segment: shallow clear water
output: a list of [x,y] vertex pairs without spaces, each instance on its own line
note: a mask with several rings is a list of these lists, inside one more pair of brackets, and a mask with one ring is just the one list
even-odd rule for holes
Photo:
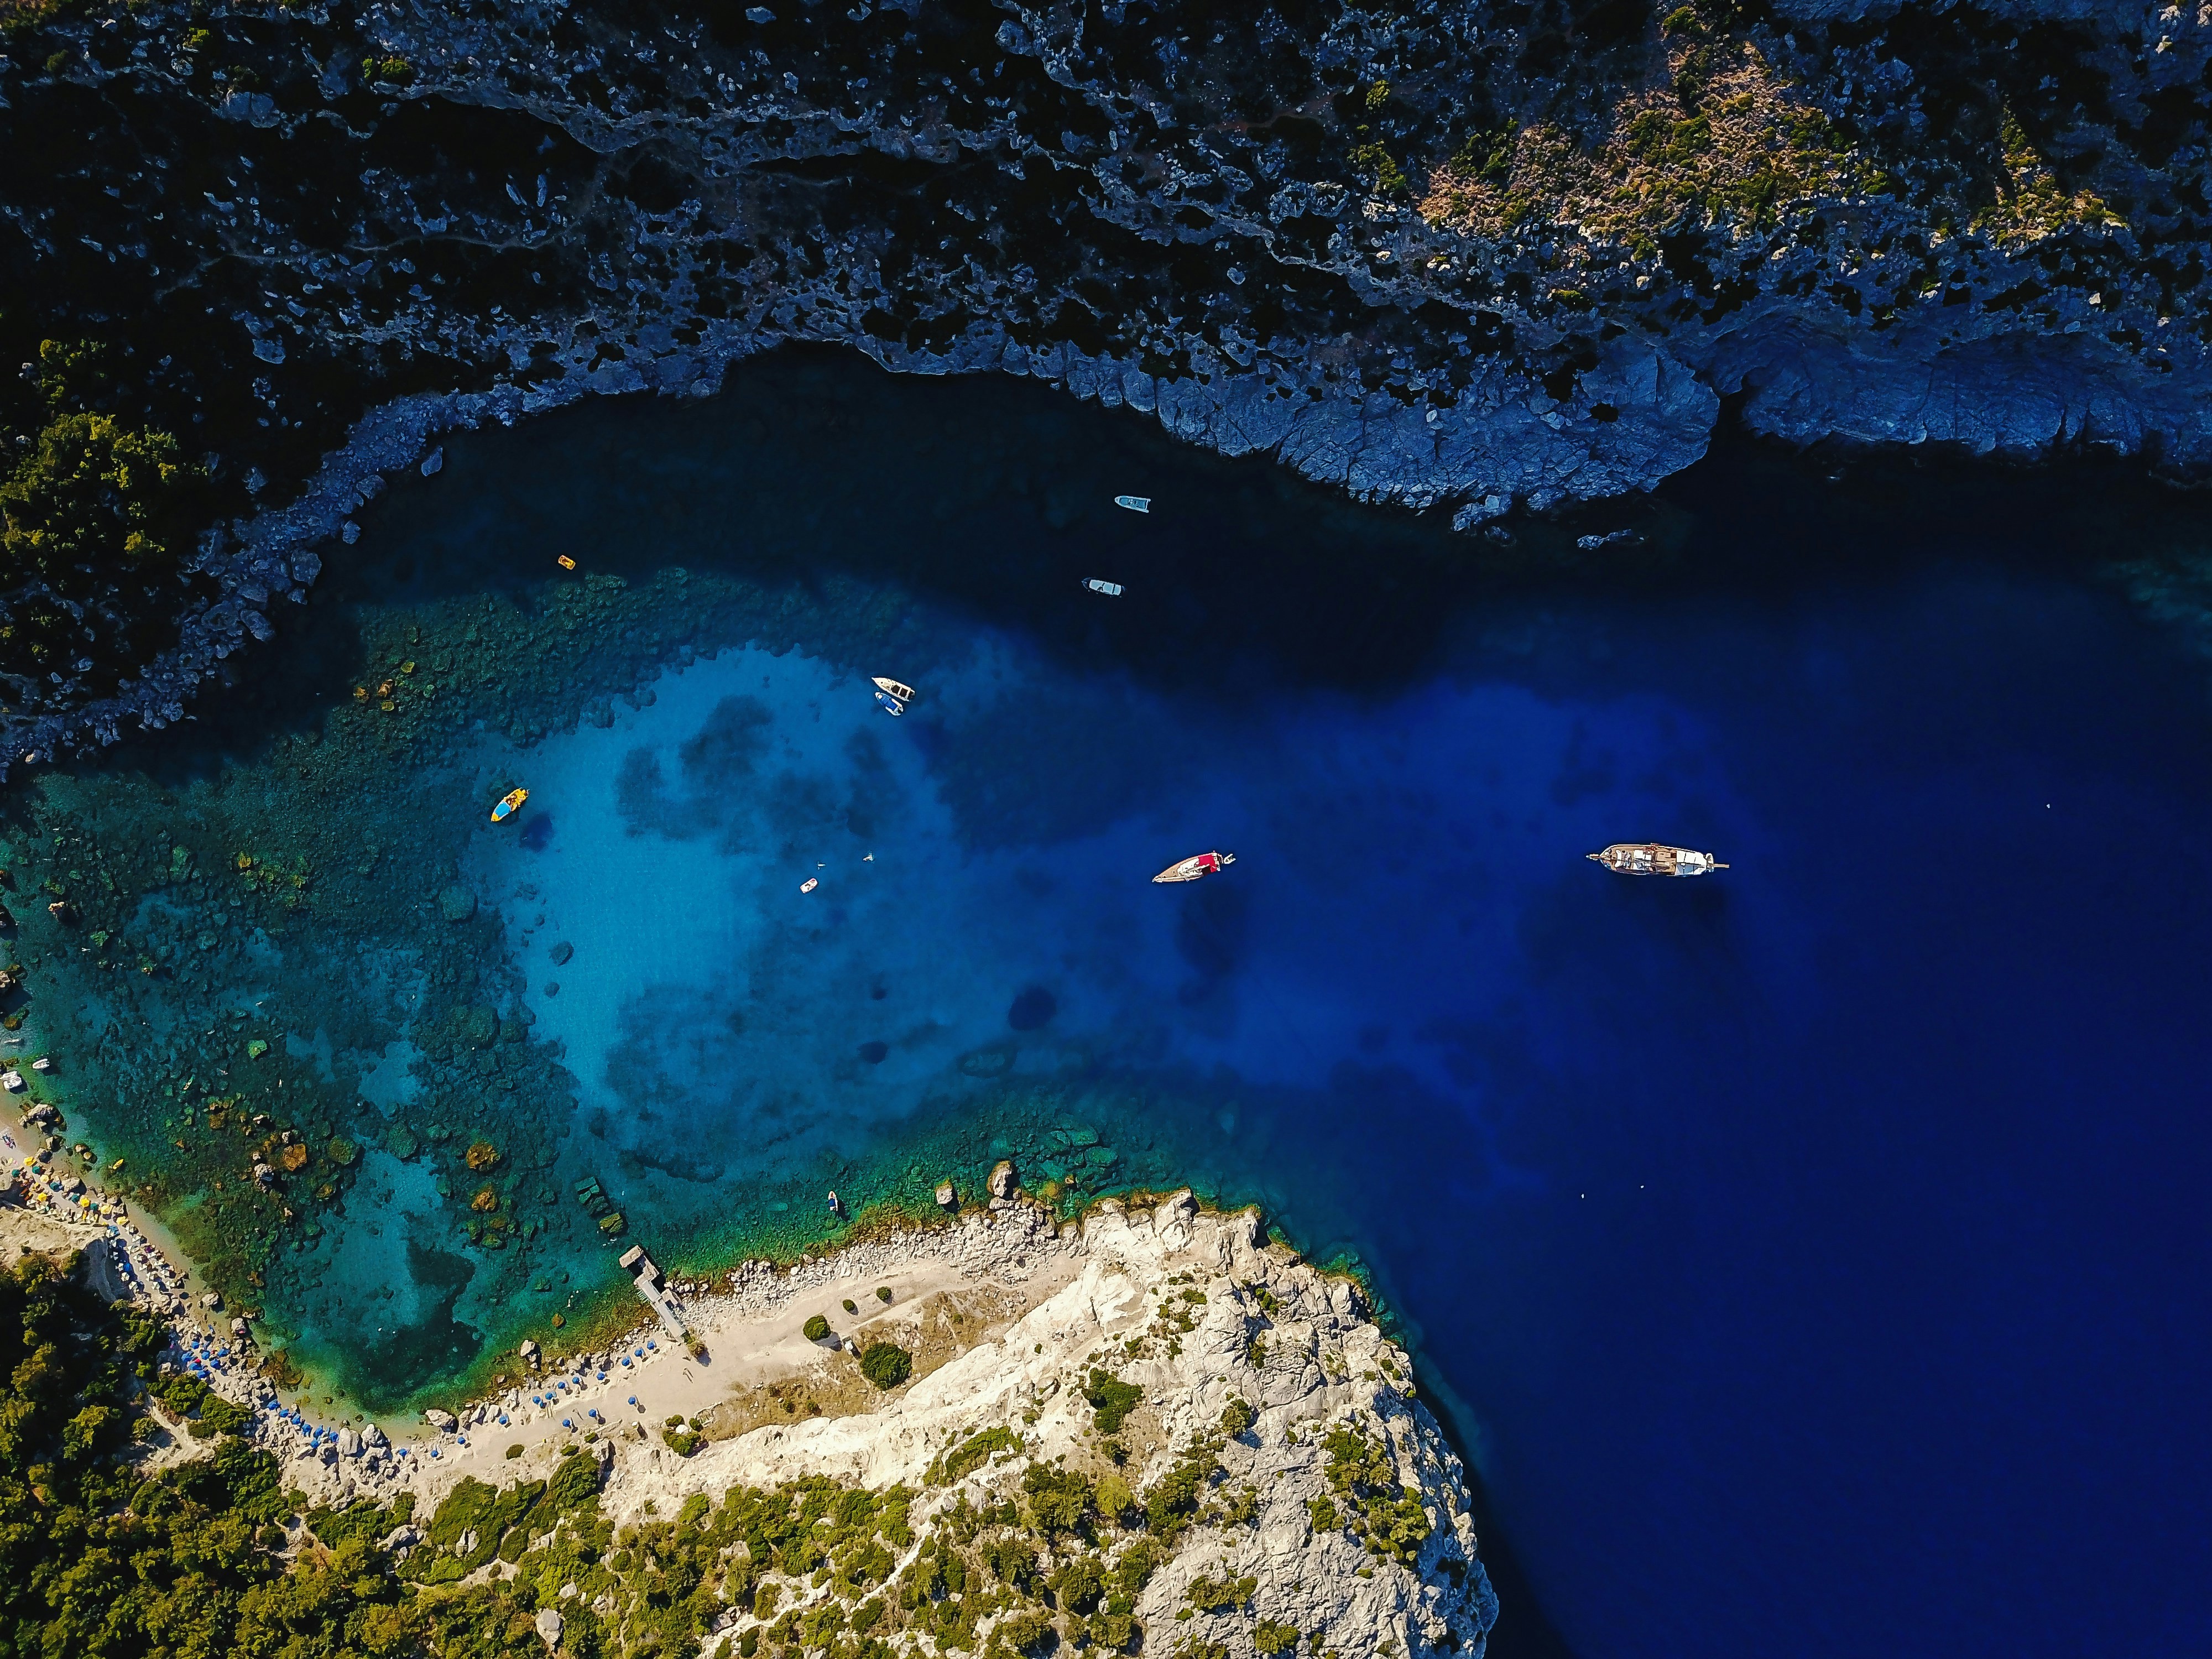
[[[7,826],[19,890],[55,879],[86,913],[72,933],[17,896],[40,1031],[103,1140],[232,1273],[259,1273],[270,1324],[368,1404],[396,1404],[606,1291],[613,1249],[574,1192],[590,1176],[655,1253],[682,1262],[823,1237],[826,1194],[925,1206],[940,1175],[972,1185],[1001,1153],[1067,1195],[1178,1179],[1252,1198],[1315,1255],[1355,1254],[1409,1328],[1515,1548],[1499,1648],[1620,1654],[2202,1652],[2212,1444],[2197,1396],[2208,1352],[2207,1032],[2193,982],[2208,915],[2205,672],[2185,627],[2203,513],[2108,481],[1821,471],[1740,453],[1711,462],[1643,515],[1644,544],[1584,556],[1553,532],[1504,550],[1354,509],[1022,387],[893,382],[838,359],[757,364],[712,405],[612,405],[453,444],[443,475],[397,487],[298,624],[184,736],[17,793]],[[239,1191],[244,1112],[300,1124],[314,1156],[275,1203]],[[1616,879],[1581,854],[1644,837],[1712,848],[1732,869],[1698,883]],[[1194,887],[1149,882],[1172,859],[1219,846],[1238,862]],[[873,702],[872,673],[921,689],[902,719]],[[530,803],[495,829],[489,803],[520,782]],[[1156,496],[1145,520],[1105,505],[1123,489]]]

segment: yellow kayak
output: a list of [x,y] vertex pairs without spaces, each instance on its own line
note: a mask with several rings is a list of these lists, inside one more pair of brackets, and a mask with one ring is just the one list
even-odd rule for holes
[[503,797],[493,809],[490,817],[493,823],[501,822],[516,811],[528,798],[528,789],[518,787]]

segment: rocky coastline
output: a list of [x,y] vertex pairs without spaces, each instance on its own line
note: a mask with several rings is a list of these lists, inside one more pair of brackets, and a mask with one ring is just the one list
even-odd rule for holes
[[[526,1352],[520,1389],[392,1431],[315,1425],[252,1373],[247,1345],[219,1341],[173,1268],[126,1218],[112,1229],[56,1215],[47,1248],[78,1247],[94,1289],[167,1318],[173,1335],[161,1363],[252,1414],[239,1432],[271,1455],[317,1536],[357,1522],[376,1530],[396,1572],[426,1586],[520,1589],[550,1649],[577,1622],[622,1624],[636,1591],[620,1554],[575,1557],[557,1517],[501,1540],[507,1493],[597,1492],[596,1516],[616,1543],[672,1515],[692,1523],[769,1494],[841,1491],[899,1512],[877,1568],[821,1574],[754,1547],[696,1619],[704,1652],[746,1651],[872,1631],[897,1654],[1032,1649],[1045,1639],[1192,1654],[1481,1653],[1498,1606],[1478,1553],[1465,1472],[1413,1389],[1409,1357],[1377,1328],[1356,1284],[1323,1275],[1261,1234],[1256,1214],[1203,1212],[1187,1190],[1142,1208],[1109,1199],[1069,1223],[1011,1193],[945,1225],[862,1241],[783,1267],[750,1260],[726,1276],[669,1288],[689,1337],[558,1358]],[[192,1454],[167,1434],[138,1455],[151,1475]],[[865,1362],[887,1346],[905,1362],[891,1374]],[[926,1587],[953,1561],[951,1595]]]
[[34,161],[0,191],[8,343],[82,337],[113,345],[98,407],[173,430],[206,469],[210,512],[173,595],[172,637],[130,623],[130,599],[33,580],[10,598],[54,607],[53,651],[7,671],[6,766],[179,719],[191,687],[272,629],[276,599],[301,598],[354,509],[400,468],[434,465],[436,434],[608,392],[709,393],[731,361],[792,341],[842,343],[901,373],[1012,373],[1152,416],[1176,435],[1229,454],[1263,453],[1362,499],[1448,514],[1465,530],[1639,491],[1698,459],[1723,414],[1790,444],[1939,445],[2014,461],[2101,447],[2194,481],[2209,465],[2202,171],[2212,20],[2176,9],[1886,9],[1715,3],[1600,13],[1572,27],[1541,10],[1288,7],[1231,21],[1167,7],[781,5],[647,17],[549,2],[503,9],[495,21],[427,6],[20,5],[0,64],[0,143]]

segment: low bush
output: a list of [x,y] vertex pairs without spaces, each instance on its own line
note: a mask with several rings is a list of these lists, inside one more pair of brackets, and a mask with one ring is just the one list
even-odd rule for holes
[[1085,1398],[1094,1409],[1094,1426],[1101,1434],[1112,1435],[1119,1431],[1128,1415],[1143,1400],[1142,1386],[1127,1383],[1102,1369],[1094,1369],[1090,1372]]
[[912,1373],[913,1361],[911,1354],[902,1348],[890,1343],[876,1343],[868,1347],[860,1357],[860,1367],[863,1375],[880,1390],[889,1390],[905,1382]]

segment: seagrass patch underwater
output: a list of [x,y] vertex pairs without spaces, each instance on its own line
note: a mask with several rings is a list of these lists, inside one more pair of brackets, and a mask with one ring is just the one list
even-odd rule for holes
[[[972,1190],[1000,1156],[1060,1201],[1187,1180],[1228,1200],[1257,1197],[1311,1255],[1358,1254],[1411,1335],[1551,1616],[1578,1653],[2200,1651],[2212,1633],[2185,1558],[2212,1525],[2212,1442],[2190,1391],[2212,1328],[2200,1080],[2212,1055],[2191,989],[2212,882],[2193,845],[2212,801],[2202,643],[2175,625],[2207,526],[2191,501],[1939,470],[1825,473],[1753,453],[1723,453],[1595,552],[1540,527],[1509,548],[1352,507],[1024,388],[902,384],[832,359],[754,364],[708,404],[607,406],[452,442],[442,473],[394,487],[301,614],[184,729],[11,787],[0,830],[30,992],[20,1031],[59,1063],[33,1079],[296,1359],[371,1406],[395,1407],[620,1308],[616,1251],[637,1239],[676,1267],[811,1246],[873,1205],[928,1211],[940,1178]],[[1731,867],[1693,882],[1619,878],[1582,855],[1647,837],[1714,851]],[[1236,864],[1182,888],[1151,875],[1212,848]],[[919,691],[891,718],[870,677]]]

